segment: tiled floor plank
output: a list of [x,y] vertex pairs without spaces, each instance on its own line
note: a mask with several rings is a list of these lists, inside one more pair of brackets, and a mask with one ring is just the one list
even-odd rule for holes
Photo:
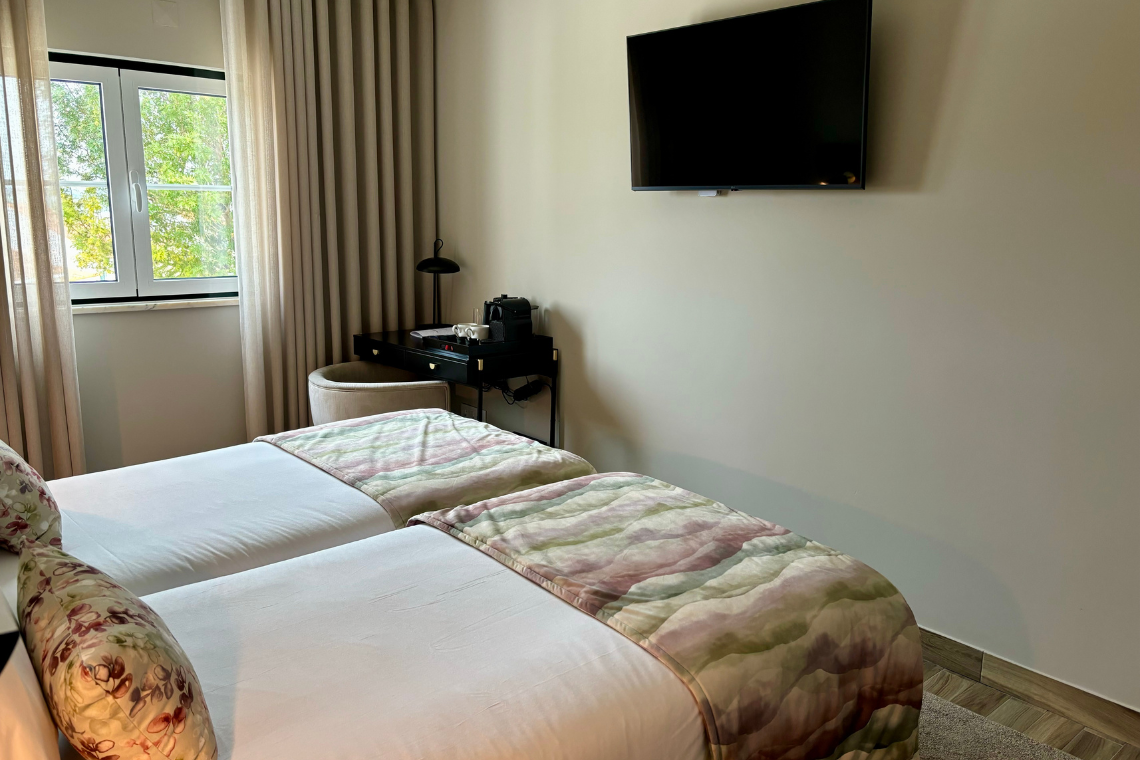
[[924,692],[935,693],[947,683],[953,675],[944,669],[939,669],[930,673],[924,680]]
[[1140,712],[1131,709],[997,657],[984,654],[981,682],[1015,695],[1025,701],[1069,718],[1100,733],[1134,745],[1140,744]]
[[1063,749],[1070,742],[1084,729],[1082,725],[1058,715],[1051,713],[1046,713],[1023,733],[1030,738],[1058,749]]
[[[1120,743],[1103,732],[1103,725],[1091,728],[1063,716],[1050,712],[1041,706],[1024,701],[994,687],[1002,685],[983,676],[981,682],[963,676],[933,660],[924,658],[923,665],[924,690],[972,711],[988,719],[1019,732],[1032,739],[1072,755],[1077,760],[1140,760],[1140,746]],[[938,652],[944,660],[946,652]]]
[[970,681],[947,670],[943,670],[931,677],[928,683],[924,684],[925,690],[951,702],[955,702],[957,696],[975,683]]
[[1002,692],[979,683],[972,683],[967,687],[958,693],[952,701],[956,704],[966,708],[984,717],[988,716],[998,707],[1010,697]]
[[1112,760],[1122,748],[1121,744],[1105,738],[1085,729],[1080,732],[1076,737],[1062,749],[1080,760]]
[[991,720],[1022,733],[1028,729],[1047,712],[1040,708],[1011,697],[986,716]]
[[1111,760],[1140,760],[1140,747],[1129,745],[1124,745],[1120,751]]

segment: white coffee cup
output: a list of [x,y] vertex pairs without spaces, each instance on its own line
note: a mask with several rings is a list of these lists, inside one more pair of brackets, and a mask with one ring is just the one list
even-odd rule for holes
[[473,323],[462,323],[454,326],[454,331],[457,337],[472,339],[483,341],[489,339],[489,326]]
[[462,338],[469,338],[470,336],[468,331],[479,326],[474,323],[461,323],[453,326],[453,330],[456,336]]
[[489,326],[473,323],[462,323],[454,326],[453,329],[457,337],[486,341],[489,337]]

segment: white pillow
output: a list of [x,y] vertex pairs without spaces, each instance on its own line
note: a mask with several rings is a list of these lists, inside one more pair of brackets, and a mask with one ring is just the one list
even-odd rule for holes
[[19,758],[23,760],[59,760],[57,732],[41,692],[41,688],[23,642],[14,616],[5,600],[0,597],[0,758]]

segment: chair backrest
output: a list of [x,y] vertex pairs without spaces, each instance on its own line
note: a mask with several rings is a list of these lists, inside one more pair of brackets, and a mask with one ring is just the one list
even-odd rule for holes
[[311,412],[314,425],[390,412],[424,408],[439,408],[450,410],[450,384],[445,381],[419,381],[414,374],[401,369],[365,362],[350,362],[315,370],[309,377],[309,395]]

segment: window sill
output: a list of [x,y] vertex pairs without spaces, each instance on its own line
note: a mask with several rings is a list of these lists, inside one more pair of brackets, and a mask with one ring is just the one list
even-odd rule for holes
[[74,315],[180,309],[205,308],[211,307],[234,306],[238,305],[239,301],[238,297],[225,297],[223,298],[209,298],[155,301],[139,301],[112,303],[72,304],[72,311]]

